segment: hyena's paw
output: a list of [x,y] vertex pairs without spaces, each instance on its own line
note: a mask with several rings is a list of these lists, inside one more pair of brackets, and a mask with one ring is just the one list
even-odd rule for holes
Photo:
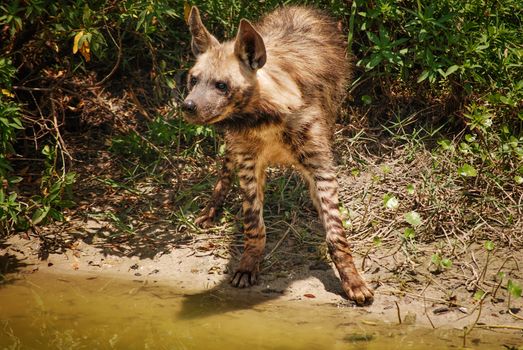
[[253,271],[245,271],[237,270],[234,275],[230,282],[232,286],[236,287],[237,288],[244,288],[249,287],[256,284],[257,282],[257,275],[259,274]]
[[342,286],[345,292],[349,299],[355,301],[359,305],[367,305],[372,303],[374,298],[374,291],[370,288],[359,274],[352,274],[347,278],[342,278]]
[[238,288],[242,288],[249,287],[256,284],[258,279],[259,268],[259,264],[258,260],[244,253],[242,256],[239,267],[238,268],[230,281],[231,285]]
[[203,229],[212,227],[214,223],[214,219],[216,211],[215,208],[205,208],[195,220],[195,223],[198,227],[205,228]]

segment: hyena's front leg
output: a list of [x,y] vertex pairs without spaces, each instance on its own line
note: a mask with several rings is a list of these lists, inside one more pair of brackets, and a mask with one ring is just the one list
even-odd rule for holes
[[240,186],[244,195],[243,208],[244,234],[244,251],[241,257],[239,265],[231,280],[231,284],[236,287],[243,288],[256,284],[259,271],[259,265],[263,258],[266,239],[266,231],[263,216],[263,205],[265,177],[265,172],[263,167],[255,162],[254,158],[249,156],[245,156],[238,162]]
[[210,200],[199,216],[195,221],[196,224],[204,228],[212,226],[213,220],[217,212],[223,203],[231,187],[234,173],[234,164],[229,154],[226,154],[223,163],[222,169],[220,173],[219,178],[214,187],[212,195]]
[[349,299],[353,300],[360,304],[370,303],[373,299],[373,291],[368,287],[356,268],[344,230],[339,209],[338,192],[338,184],[335,173],[332,157],[329,153],[310,152],[302,164],[308,180],[310,184],[311,196],[317,203],[319,214],[326,232],[326,240],[330,256],[334,263],[339,273],[343,288]]

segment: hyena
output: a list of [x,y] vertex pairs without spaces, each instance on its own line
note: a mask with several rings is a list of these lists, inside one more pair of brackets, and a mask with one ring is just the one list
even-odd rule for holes
[[182,105],[185,118],[192,123],[213,125],[225,132],[226,154],[220,176],[214,188],[211,199],[196,224],[209,226],[230,189],[234,171],[238,170],[239,181],[243,196],[244,249],[239,265],[230,282],[233,286],[243,288],[256,283],[266,241],[266,231],[262,214],[263,210],[265,171],[268,165],[280,164],[293,166],[299,170],[308,183],[312,200],[324,226],[329,253],[339,273],[343,289],[349,298],[360,304],[372,302],[373,293],[356,269],[340,218],[336,172],[331,149],[334,123],[345,93],[350,70],[344,46],[344,39],[333,20],[318,10],[305,7],[282,7],[269,14],[254,25],[242,18],[236,37],[232,40],[221,43],[203,26],[198,8],[192,6],[188,19],[189,28],[192,35],[191,48],[197,60],[187,75],[188,93]]

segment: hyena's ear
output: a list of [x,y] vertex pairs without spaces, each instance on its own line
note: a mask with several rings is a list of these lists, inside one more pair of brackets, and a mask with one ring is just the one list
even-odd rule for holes
[[266,61],[266,54],[265,45],[263,39],[248,20],[242,19],[240,23],[237,36],[235,42],[235,53],[243,62],[254,70],[257,69],[262,68]]
[[196,6],[192,6],[187,21],[192,36],[191,47],[193,54],[197,56],[205,52],[211,47],[219,44],[218,40],[212,35],[208,31],[203,24],[201,20],[199,11]]

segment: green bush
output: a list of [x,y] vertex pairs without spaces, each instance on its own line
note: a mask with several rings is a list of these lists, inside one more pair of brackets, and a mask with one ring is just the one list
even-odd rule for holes
[[[445,158],[465,185],[471,177],[494,182],[506,191],[523,183],[523,110],[523,3],[519,0],[486,2],[481,0],[429,0],[425,1],[355,0],[350,3],[340,0],[285,1],[278,0],[249,1],[210,0],[190,2],[200,7],[207,25],[220,38],[233,37],[240,17],[255,19],[281,4],[307,4],[325,9],[344,25],[348,46],[356,58],[356,75],[353,90],[356,105],[374,108],[373,102],[398,93],[414,96],[420,102],[442,101],[450,97],[457,107],[440,111],[456,132],[441,141],[436,153]],[[177,76],[190,65],[192,58],[188,48],[189,36],[183,20],[185,2],[179,0],[71,1],[30,0],[9,2],[0,6],[0,109],[0,229],[5,232],[42,223],[49,219],[62,220],[62,208],[72,205],[68,194],[76,176],[67,169],[62,147],[55,129],[50,129],[41,146],[32,145],[31,155],[43,159],[39,193],[25,193],[20,186],[21,177],[13,167],[12,159],[17,150],[17,138],[37,124],[32,115],[42,114],[47,122],[54,124],[49,106],[37,112],[32,99],[22,89],[50,85],[60,73],[65,82],[85,79],[91,71],[95,73],[94,83],[101,84],[142,70],[147,71],[155,95],[150,104],[164,105],[180,82]],[[149,161],[157,156],[158,147],[166,148],[183,145],[181,157],[200,152],[199,141],[214,135],[213,129],[190,126],[184,123],[155,119],[141,124],[140,131],[123,132],[112,139],[110,148],[114,153]],[[423,113],[419,113],[420,122],[427,122]],[[390,107],[394,109],[394,102],[388,101]]]

